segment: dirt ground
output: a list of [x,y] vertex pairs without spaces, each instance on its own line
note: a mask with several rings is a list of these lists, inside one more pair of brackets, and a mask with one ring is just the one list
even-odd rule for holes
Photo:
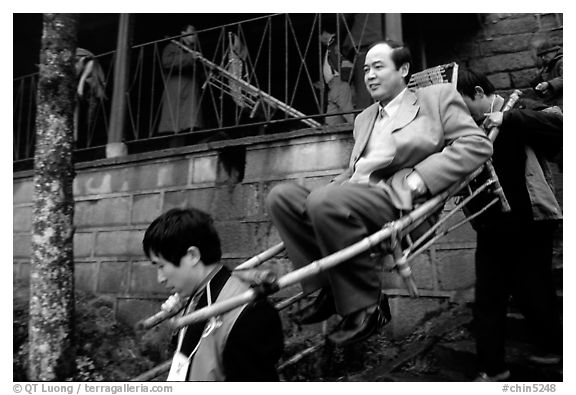
[[[472,310],[470,305],[455,305],[454,307],[425,322],[411,335],[401,340],[391,340],[382,335],[377,335],[360,344],[347,347],[333,347],[323,342],[321,335],[314,339],[308,339],[298,346],[287,349],[286,353],[292,355],[315,344],[319,348],[295,363],[280,368],[281,378],[285,381],[351,381],[374,382],[380,381],[413,382],[423,381],[432,382],[459,382],[472,381],[477,374],[475,358],[475,345],[472,330]],[[551,366],[539,366],[531,364],[528,360],[531,350],[524,318],[517,313],[510,313],[508,319],[508,328],[507,356],[511,374],[509,381],[554,382],[563,382],[562,364]]]

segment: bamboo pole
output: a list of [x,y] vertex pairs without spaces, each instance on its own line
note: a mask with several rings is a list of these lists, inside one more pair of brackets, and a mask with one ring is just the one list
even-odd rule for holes
[[[502,107],[501,112],[505,112],[509,110],[514,107],[522,94],[523,93],[519,90],[517,89],[513,91],[513,92],[509,97],[507,102],[503,108]],[[497,137],[499,133],[499,127],[494,127],[490,130],[488,135],[492,142],[494,142]]]
[[[284,250],[284,243],[280,243],[253,257],[236,267],[234,271],[238,270],[238,271],[250,269],[258,266],[275,256]],[[182,308],[169,311],[162,310],[151,316],[136,323],[135,327],[138,330],[145,330],[150,329],[168,319],[173,317],[181,311],[183,307]],[[291,301],[285,306],[281,307],[283,308],[299,299],[296,299]]]
[[296,302],[301,300],[308,295],[302,292],[300,292],[286,299],[279,302],[274,306],[276,310],[282,310]]
[[307,356],[313,354],[318,350],[323,347],[325,342],[320,340],[314,344],[298,353],[283,363],[277,368],[278,372],[282,371],[286,368],[295,364]]
[[[475,197],[485,190],[491,185],[494,184],[494,180],[490,179],[483,184],[474,191],[471,195],[467,197],[461,202],[452,209],[448,214],[444,216],[440,219],[427,231],[415,241],[409,248],[413,251],[417,248],[423,243],[442,226],[448,221],[448,219],[455,215],[458,210],[462,208],[470,201]],[[468,217],[468,219],[471,219],[477,215]],[[417,252],[414,252],[414,256],[418,254]],[[433,240],[438,240],[435,236]],[[425,245],[430,245],[428,241]],[[499,198],[494,198],[497,200]]]
[[[444,201],[456,188],[451,188],[429,200],[405,216],[384,226],[381,230],[333,254],[312,262],[306,266],[280,277],[276,282],[274,289],[279,290],[298,283],[333,267],[377,246],[392,235],[397,233],[399,229],[404,229],[422,217],[434,211],[443,205]],[[249,289],[243,293],[229,299],[210,305],[185,316],[171,319],[171,328],[176,329],[199,322],[205,321],[212,317],[229,311],[255,300],[261,293],[255,289]],[[465,185],[459,185],[457,191]]]
[[284,250],[284,243],[281,242],[265,251],[251,258],[238,266],[233,270],[237,271],[251,269],[262,264],[264,262],[268,260],[277,255]]

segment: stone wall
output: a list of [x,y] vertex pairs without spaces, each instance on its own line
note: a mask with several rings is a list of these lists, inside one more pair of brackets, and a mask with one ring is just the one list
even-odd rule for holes
[[[76,287],[114,298],[118,317],[131,323],[154,312],[168,294],[156,281],[156,271],[141,252],[141,241],[146,227],[158,215],[173,207],[195,206],[212,214],[222,240],[225,263],[233,266],[280,242],[280,238],[266,215],[263,202],[269,190],[278,183],[290,180],[312,188],[325,184],[345,167],[353,144],[350,129],[305,130],[283,134],[246,138],[232,141],[187,147],[78,165],[74,186],[76,231],[74,241]],[[385,287],[391,298],[391,306],[397,318],[388,330],[397,335],[408,333],[426,314],[441,307],[451,299],[458,298],[473,286],[474,279],[473,268],[474,234],[469,227],[450,235],[420,257],[414,267],[414,275],[423,297],[417,300],[408,297],[402,282],[394,273],[383,274]],[[29,274],[30,234],[32,219],[32,172],[14,174],[14,276],[25,281]],[[290,270],[290,262],[282,255],[266,264],[283,274]],[[295,294],[297,288],[281,291],[275,298]]]
[[441,40],[427,40],[426,45],[427,63],[431,66],[448,62],[455,61],[462,67],[485,73],[497,90],[504,90],[528,88],[531,80],[536,76],[537,68],[530,50],[531,39],[537,34],[544,33],[548,35],[555,44],[563,45],[563,15],[554,13],[540,14],[516,13],[492,13],[488,14],[479,14],[479,28],[471,30],[464,34],[454,32]]

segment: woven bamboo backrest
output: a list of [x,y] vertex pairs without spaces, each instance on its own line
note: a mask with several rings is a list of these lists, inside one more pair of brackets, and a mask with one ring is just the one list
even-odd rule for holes
[[454,62],[446,64],[440,65],[412,74],[412,75],[408,83],[408,88],[413,91],[431,85],[441,83],[451,83],[455,88],[457,83],[458,67],[457,63]]

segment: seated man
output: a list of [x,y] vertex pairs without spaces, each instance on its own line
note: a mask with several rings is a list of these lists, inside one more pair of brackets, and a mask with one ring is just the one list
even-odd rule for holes
[[[179,331],[178,344],[168,378],[169,381],[278,381],[275,365],[283,352],[283,332],[278,312],[263,298],[213,318],[207,323],[202,322],[184,327]],[[247,290],[248,286],[235,277],[219,261],[221,257],[220,241],[210,216],[204,212],[192,209],[172,209],[154,220],[145,233],[143,241],[144,253],[158,269],[158,281],[181,298],[191,297],[183,312],[188,313],[216,302],[230,298]],[[162,307],[170,308],[173,303],[173,298]]]
[[510,375],[505,362],[506,320],[511,295],[534,331],[535,354],[532,358],[533,362],[550,363],[559,362],[562,350],[562,326],[552,271],[552,259],[554,231],[562,217],[561,210],[549,181],[551,174],[546,160],[555,156],[562,147],[563,117],[558,107],[548,108],[541,111],[519,108],[501,112],[505,99],[496,93],[493,86],[484,75],[461,70],[458,77],[458,88],[474,119],[488,129],[494,126],[500,127],[500,133],[494,143],[493,165],[511,208],[510,212],[504,213],[497,207],[493,207],[478,217],[474,225],[477,233],[475,302],[474,316],[479,375],[476,381],[499,381],[507,379]]
[[[403,210],[412,210],[415,201],[436,194],[466,176],[484,163],[492,153],[491,142],[471,118],[461,97],[450,84],[432,85],[412,93],[407,87],[411,58],[407,47],[391,41],[375,43],[367,52],[364,66],[365,84],[373,99],[377,101],[356,117],[353,134],[355,142],[348,169],[329,184],[312,192],[297,184],[282,184],[272,189],[266,201],[268,213],[283,239],[287,252],[295,267],[299,268],[344,248],[379,230],[386,223],[401,216]],[[367,338],[381,328],[391,318],[386,297],[381,297],[380,273],[377,262],[366,252],[302,284],[305,293],[322,288],[316,300],[302,311],[297,319],[303,324],[319,322],[337,313],[344,317],[328,340],[337,344],[347,344]]]
[[537,94],[543,98],[548,105],[556,105],[563,109],[563,52],[562,47],[553,43],[550,38],[542,35],[537,35],[531,42],[532,53],[538,68],[538,75],[531,83]]

